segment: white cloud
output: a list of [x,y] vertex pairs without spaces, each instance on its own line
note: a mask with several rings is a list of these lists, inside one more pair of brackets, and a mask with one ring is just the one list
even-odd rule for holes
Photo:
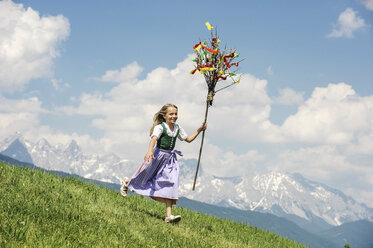
[[373,11],[373,0],[361,0],[361,2],[366,8],[367,9]]
[[216,146],[211,144],[207,144],[205,148],[205,152],[202,158],[203,169],[214,175],[223,177],[228,176],[241,176],[249,173],[250,172],[262,170],[261,165],[265,160],[266,156],[262,154],[255,150],[248,150],[246,153],[240,154],[230,151],[225,151],[220,148]]
[[268,168],[275,170],[279,169],[285,171],[299,173],[312,180],[323,182],[327,185],[338,189],[358,200],[373,206],[372,193],[371,189],[373,188],[373,169],[370,164],[368,165],[362,165],[358,162],[353,163],[349,161],[350,154],[346,153],[347,146],[325,145],[319,145],[321,146],[304,147],[296,149],[281,151]]
[[290,172],[298,172],[311,178],[316,179],[320,181],[325,181],[329,180],[338,173],[344,172],[349,169],[353,168],[351,164],[346,161],[346,157],[337,150],[336,146],[332,145],[320,145],[322,146],[306,147],[300,148],[292,150],[285,150],[281,152],[275,160],[276,162],[270,167],[274,169],[277,168]]
[[352,38],[354,37],[353,33],[360,29],[361,29],[368,26],[362,18],[358,16],[357,15],[358,12],[350,8],[347,8],[346,10],[339,15],[338,20],[333,29],[331,33],[327,35],[327,37],[334,38],[338,38],[343,37]]
[[63,83],[63,81],[59,79],[53,78],[52,77],[51,82],[54,88],[58,91],[62,90],[66,88],[68,88],[71,86],[67,83]]
[[298,105],[304,102],[304,92],[299,92],[298,94],[295,90],[288,88],[284,88],[286,89],[279,89],[279,96],[275,97],[275,99],[274,99],[276,103],[284,105]]
[[23,99],[8,99],[0,95],[0,141],[1,141],[19,132],[28,140],[36,141],[41,138],[45,138],[53,145],[70,143],[72,139],[76,140],[82,147],[84,152],[95,152],[101,154],[99,148],[107,145],[107,139],[104,138],[96,140],[88,135],[80,135],[76,133],[69,134],[48,126],[40,124],[40,114],[55,114],[43,108],[42,103],[37,97],[31,97]]
[[371,129],[373,125],[373,96],[367,97],[362,97],[358,96],[351,86],[343,83],[337,84],[329,84],[327,88],[316,88],[309,99],[303,105],[299,106],[297,113],[287,118],[281,128],[285,136],[287,141],[314,143],[327,144],[346,144],[354,142],[358,139],[371,133]]
[[296,144],[294,149],[280,149],[276,157],[264,161],[272,169],[279,169],[292,172],[298,172],[309,178],[337,188],[366,203],[373,207],[371,196],[373,168],[371,166],[371,156],[373,152],[373,96],[361,97],[353,90],[351,86],[344,83],[330,84],[326,87],[315,88],[310,98],[299,106],[297,113],[288,117],[280,129],[283,136],[283,145],[288,146],[284,143]]
[[[208,132],[212,144],[224,140],[232,144],[238,143],[243,144],[254,142],[273,144],[298,142],[310,144],[355,144],[350,150],[370,152],[373,145],[369,145],[373,136],[372,130],[373,110],[373,97],[359,97],[351,86],[344,83],[331,84],[323,88],[316,88],[309,99],[303,101],[303,93],[298,93],[291,89],[280,90],[280,96],[274,99],[277,103],[286,104],[299,104],[298,111],[287,118],[281,126],[277,126],[269,120],[272,101],[266,91],[267,81],[258,79],[248,74],[244,74],[240,84],[216,94],[214,104],[209,110],[208,120],[209,124]],[[60,109],[63,113],[93,116],[92,125],[103,132],[108,145],[106,147],[120,154],[126,151],[133,156],[131,159],[138,157],[148,141],[147,133],[152,123],[152,118],[155,112],[165,103],[173,103],[179,106],[179,123],[191,134],[203,121],[207,89],[202,76],[193,76],[188,73],[192,65],[188,57],[174,69],[158,68],[149,73],[143,81],[136,78],[130,81],[124,80],[106,94],[98,92],[90,94],[86,93],[81,95],[78,107],[67,106]],[[141,69],[136,63],[123,68],[134,66],[139,69],[128,71],[130,75],[134,71],[136,76]],[[228,83],[221,80],[220,84]]]
[[1,140],[5,138],[10,134],[15,133],[18,131],[25,132],[39,125],[39,114],[45,112],[45,110],[41,108],[41,103],[38,98],[34,97],[31,98],[18,100],[8,99],[5,98],[0,95],[0,138]]
[[[147,133],[152,123],[152,117],[164,103],[173,103],[179,106],[179,122],[190,134],[203,123],[205,107],[205,102],[207,91],[204,80],[202,75],[190,75],[189,71],[193,66],[190,55],[185,60],[178,64],[176,68],[170,70],[165,68],[157,68],[146,75],[145,79],[141,80],[136,78],[142,70],[136,62],[119,70],[112,70],[104,73],[101,79],[107,81],[114,81],[120,83],[107,94],[97,92],[92,94],[83,93],[80,98],[80,103],[78,107],[67,106],[59,110],[69,114],[79,114],[96,116],[92,123],[94,127],[103,131],[106,139],[110,140],[112,145],[106,147],[120,154],[127,153],[134,159],[142,157],[148,141]],[[222,135],[221,139],[228,138],[241,140],[243,136],[257,140],[265,140],[272,139],[271,135],[262,135],[266,129],[273,127],[268,120],[271,101],[267,94],[266,89],[267,82],[256,78],[248,74],[243,74],[240,84],[229,88],[216,94],[213,107],[211,107],[208,119],[209,124],[209,134],[214,135]],[[230,82],[220,81],[218,88],[228,84]],[[240,128],[231,128],[233,123],[239,123]]]
[[106,82],[113,82],[120,83],[135,80],[139,75],[142,71],[144,69],[140,67],[137,62],[133,62],[125,67],[122,67],[119,71],[117,70],[110,70],[105,73],[99,80]]
[[29,7],[25,9],[22,4],[17,4],[10,1],[0,1],[0,90],[9,92],[13,91],[22,90],[23,86],[31,79],[36,78],[52,76],[52,61],[59,55],[58,46],[59,42],[67,38],[70,31],[69,21],[63,15],[54,16],[40,17],[38,12]]

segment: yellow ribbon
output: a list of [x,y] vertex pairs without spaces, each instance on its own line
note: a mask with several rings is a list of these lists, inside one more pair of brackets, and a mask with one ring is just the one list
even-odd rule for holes
[[241,74],[239,77],[239,80],[235,82],[235,84],[239,84],[241,79]]
[[208,71],[214,71],[217,69],[213,67],[209,68],[211,67],[203,67],[205,68],[200,68],[200,70],[198,72],[202,74],[206,73]]
[[211,23],[207,22],[205,23],[208,29],[208,30],[212,30],[214,28],[209,24]]
[[201,43],[199,46],[195,48],[195,52],[197,52],[201,47]]

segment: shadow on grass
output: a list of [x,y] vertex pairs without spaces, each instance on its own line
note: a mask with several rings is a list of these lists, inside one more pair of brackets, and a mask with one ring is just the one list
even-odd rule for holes
[[154,218],[164,221],[164,216],[157,213],[154,213],[154,212],[142,209],[140,209],[136,211],[143,213],[144,213],[153,218]]

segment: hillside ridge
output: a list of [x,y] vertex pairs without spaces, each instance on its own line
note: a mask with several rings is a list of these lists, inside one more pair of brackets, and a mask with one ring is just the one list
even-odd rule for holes
[[179,207],[175,207],[174,212],[183,216],[183,220],[177,226],[164,223],[164,206],[146,198],[131,195],[124,199],[115,191],[89,183],[73,177],[60,177],[43,171],[13,166],[0,162],[0,194],[1,198],[0,229],[0,245],[21,246],[101,246],[138,247],[278,247],[305,247],[301,245],[272,233],[242,224],[198,213]]

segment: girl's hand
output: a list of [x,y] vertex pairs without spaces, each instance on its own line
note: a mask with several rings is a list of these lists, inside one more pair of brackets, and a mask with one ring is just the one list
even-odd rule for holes
[[153,158],[154,160],[155,158],[153,152],[151,152],[153,151],[149,152],[145,155],[144,160],[144,161],[149,162],[151,162]]
[[203,131],[207,129],[207,123],[205,122],[200,126],[202,127],[198,128],[198,132],[199,132]]
[[201,127],[197,129],[194,133],[188,136],[185,140],[185,141],[189,143],[193,141],[199,134],[201,132],[207,129],[207,123],[204,122],[201,126]]

